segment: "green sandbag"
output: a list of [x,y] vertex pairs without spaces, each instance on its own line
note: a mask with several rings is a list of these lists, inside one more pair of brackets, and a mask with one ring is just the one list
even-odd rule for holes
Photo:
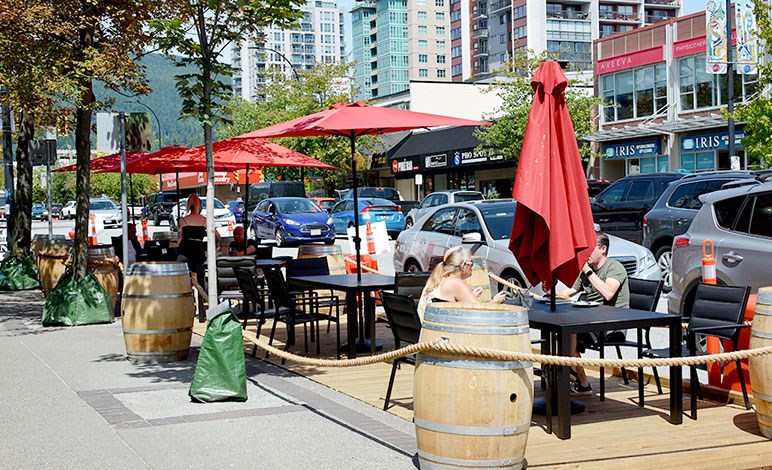
[[245,359],[241,325],[231,309],[227,308],[224,312],[209,321],[201,347],[189,393],[193,402],[247,401]]
[[61,277],[54,288],[49,294],[44,303],[42,321],[43,326],[73,326],[104,323],[109,323],[113,321],[113,313],[110,298],[94,276],[90,273],[78,283],[74,281],[72,271],[67,270]]
[[40,287],[37,268],[32,254],[21,260],[13,256],[6,257],[0,266],[0,290],[9,290],[13,291],[35,289]]

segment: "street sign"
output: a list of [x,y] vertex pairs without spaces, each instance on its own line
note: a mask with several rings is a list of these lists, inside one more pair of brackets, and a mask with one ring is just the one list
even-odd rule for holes
[[57,158],[56,145],[57,141],[49,139],[40,139],[36,140],[30,141],[29,146],[30,160],[32,166],[42,166],[48,163],[55,164]]

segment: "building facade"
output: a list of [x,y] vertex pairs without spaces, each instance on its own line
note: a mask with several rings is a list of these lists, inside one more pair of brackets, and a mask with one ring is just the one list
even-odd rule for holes
[[408,89],[409,81],[450,81],[450,16],[448,12],[448,0],[368,0],[357,3],[352,10],[352,39],[355,87],[358,88],[357,99],[369,99],[399,93]]
[[[613,179],[634,173],[678,170],[699,171],[752,168],[759,163],[747,160],[742,146],[743,122],[736,123],[735,154],[730,156],[728,150],[728,123],[720,111],[726,107],[728,83],[726,74],[714,74],[706,72],[706,39],[705,16],[702,12],[649,26],[638,30],[597,40],[594,44],[595,93],[604,102],[598,111],[599,131],[587,138],[597,143],[600,154],[599,177]],[[757,75],[734,74],[733,87],[735,104],[747,101],[756,91]]]
[[345,37],[343,12],[339,9],[335,1],[322,1],[318,0],[309,2],[301,7],[303,15],[295,29],[281,29],[274,27],[265,27],[258,36],[258,40],[247,40],[231,46],[232,63],[239,71],[233,78],[234,93],[249,101],[253,101],[259,97],[265,84],[265,71],[270,68],[277,68],[284,71],[290,77],[300,70],[311,70],[315,63],[342,63],[345,58]]

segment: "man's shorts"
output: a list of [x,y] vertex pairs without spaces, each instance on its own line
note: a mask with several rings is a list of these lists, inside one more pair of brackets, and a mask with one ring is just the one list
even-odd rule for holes
[[[597,349],[600,337],[600,333],[596,332],[591,332],[587,333],[581,333],[577,335],[577,352],[584,353],[586,349]],[[612,343],[619,343],[625,341],[626,337],[626,331],[616,330],[606,334],[604,344]]]

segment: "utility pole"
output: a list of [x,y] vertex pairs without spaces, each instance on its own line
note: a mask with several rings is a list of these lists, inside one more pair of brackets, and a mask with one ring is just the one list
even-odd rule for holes
[[734,93],[733,72],[734,68],[733,59],[732,28],[731,0],[726,0],[726,30],[727,52],[727,101],[728,123],[728,150],[730,165],[735,152],[735,131],[733,115],[734,109]]
[[[7,241],[10,250],[13,244],[14,220],[13,214],[15,213],[14,202],[14,187],[13,156],[11,126],[11,110],[4,101],[2,108],[2,136],[5,185],[5,203],[8,208],[6,213]],[[8,94],[4,86],[0,90],[0,94]]]

